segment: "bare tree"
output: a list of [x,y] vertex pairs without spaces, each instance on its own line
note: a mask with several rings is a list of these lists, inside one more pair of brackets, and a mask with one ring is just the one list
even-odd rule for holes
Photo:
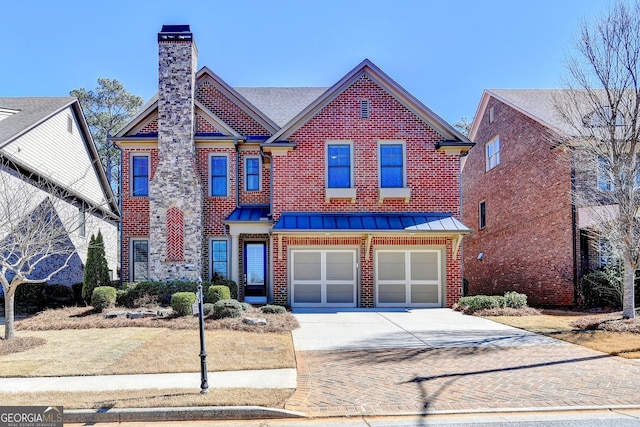
[[79,209],[77,199],[70,187],[62,187],[51,181],[26,173],[9,160],[3,157],[0,166],[0,281],[4,295],[5,305],[5,339],[14,339],[14,306],[16,289],[23,284],[47,282],[67,267],[79,250],[72,238],[72,234],[85,226],[85,214],[91,215],[91,209]]
[[[623,266],[623,318],[635,318],[634,296],[634,278],[640,259],[640,223],[639,219],[640,185],[639,165],[640,145],[640,4],[618,3],[592,25],[583,22],[576,44],[576,54],[568,60],[566,88],[556,100],[557,109],[568,126],[569,146],[574,152],[575,181],[574,202],[581,213],[591,218],[594,232],[608,243]],[[598,184],[587,187],[581,184],[589,182]]]

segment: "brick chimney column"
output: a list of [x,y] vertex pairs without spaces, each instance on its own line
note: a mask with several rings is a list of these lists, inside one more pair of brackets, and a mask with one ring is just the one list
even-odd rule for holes
[[185,280],[194,281],[201,277],[203,269],[202,251],[203,245],[202,228],[203,194],[197,166],[194,136],[195,130],[195,76],[197,64],[197,49],[188,25],[165,25],[158,35],[159,55],[158,143],[159,162],[149,185],[150,208],[149,275],[152,281]]

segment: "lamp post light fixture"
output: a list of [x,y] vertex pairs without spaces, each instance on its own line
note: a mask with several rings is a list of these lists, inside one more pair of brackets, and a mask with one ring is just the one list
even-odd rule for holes
[[200,393],[205,394],[209,392],[208,388],[209,388],[207,376],[207,368],[206,359],[207,355],[205,347],[204,330],[204,321],[203,298],[202,280],[198,278],[197,293],[197,299],[199,319],[200,339],[200,348],[201,370],[201,389]]

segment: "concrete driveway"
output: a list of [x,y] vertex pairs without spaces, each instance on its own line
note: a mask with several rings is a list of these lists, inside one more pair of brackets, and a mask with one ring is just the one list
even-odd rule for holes
[[341,311],[335,310],[316,310],[298,309],[292,312],[302,327],[292,332],[296,351],[326,350],[342,350],[399,348],[500,347],[526,346],[539,345],[551,345],[559,343],[555,340],[478,317],[465,315],[446,308],[435,308],[431,309],[420,309],[376,310],[366,309]]

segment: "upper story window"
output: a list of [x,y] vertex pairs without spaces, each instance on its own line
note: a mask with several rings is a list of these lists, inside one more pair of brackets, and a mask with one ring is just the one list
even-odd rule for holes
[[500,164],[500,137],[496,137],[486,145],[486,172],[494,168]]
[[245,159],[245,191],[260,191],[261,184],[260,157],[249,157]]
[[404,144],[396,142],[382,142],[379,144],[380,188],[401,188],[405,187],[405,165]]
[[132,188],[131,192],[132,196],[140,197],[149,196],[149,156],[145,155],[134,155],[132,158]]
[[479,204],[479,229],[482,229],[486,227],[486,202],[482,200]]
[[595,127],[624,126],[625,122],[624,115],[619,111],[609,106],[605,106],[599,108],[583,117],[583,124],[587,127]]
[[[597,177],[597,186],[600,191],[611,191],[615,190],[614,176],[611,171],[611,167],[606,158],[602,156],[598,156]],[[636,177],[633,181],[635,191],[640,188],[640,174],[636,171],[632,174]],[[624,172],[620,172],[621,182],[628,175]],[[635,164],[640,164],[640,157]]]
[[327,146],[327,163],[326,180],[328,188],[352,188],[353,184],[352,180],[353,174],[352,147],[351,143],[329,143]]
[[210,158],[210,196],[215,197],[225,197],[228,193],[228,156],[224,155],[212,155]]

